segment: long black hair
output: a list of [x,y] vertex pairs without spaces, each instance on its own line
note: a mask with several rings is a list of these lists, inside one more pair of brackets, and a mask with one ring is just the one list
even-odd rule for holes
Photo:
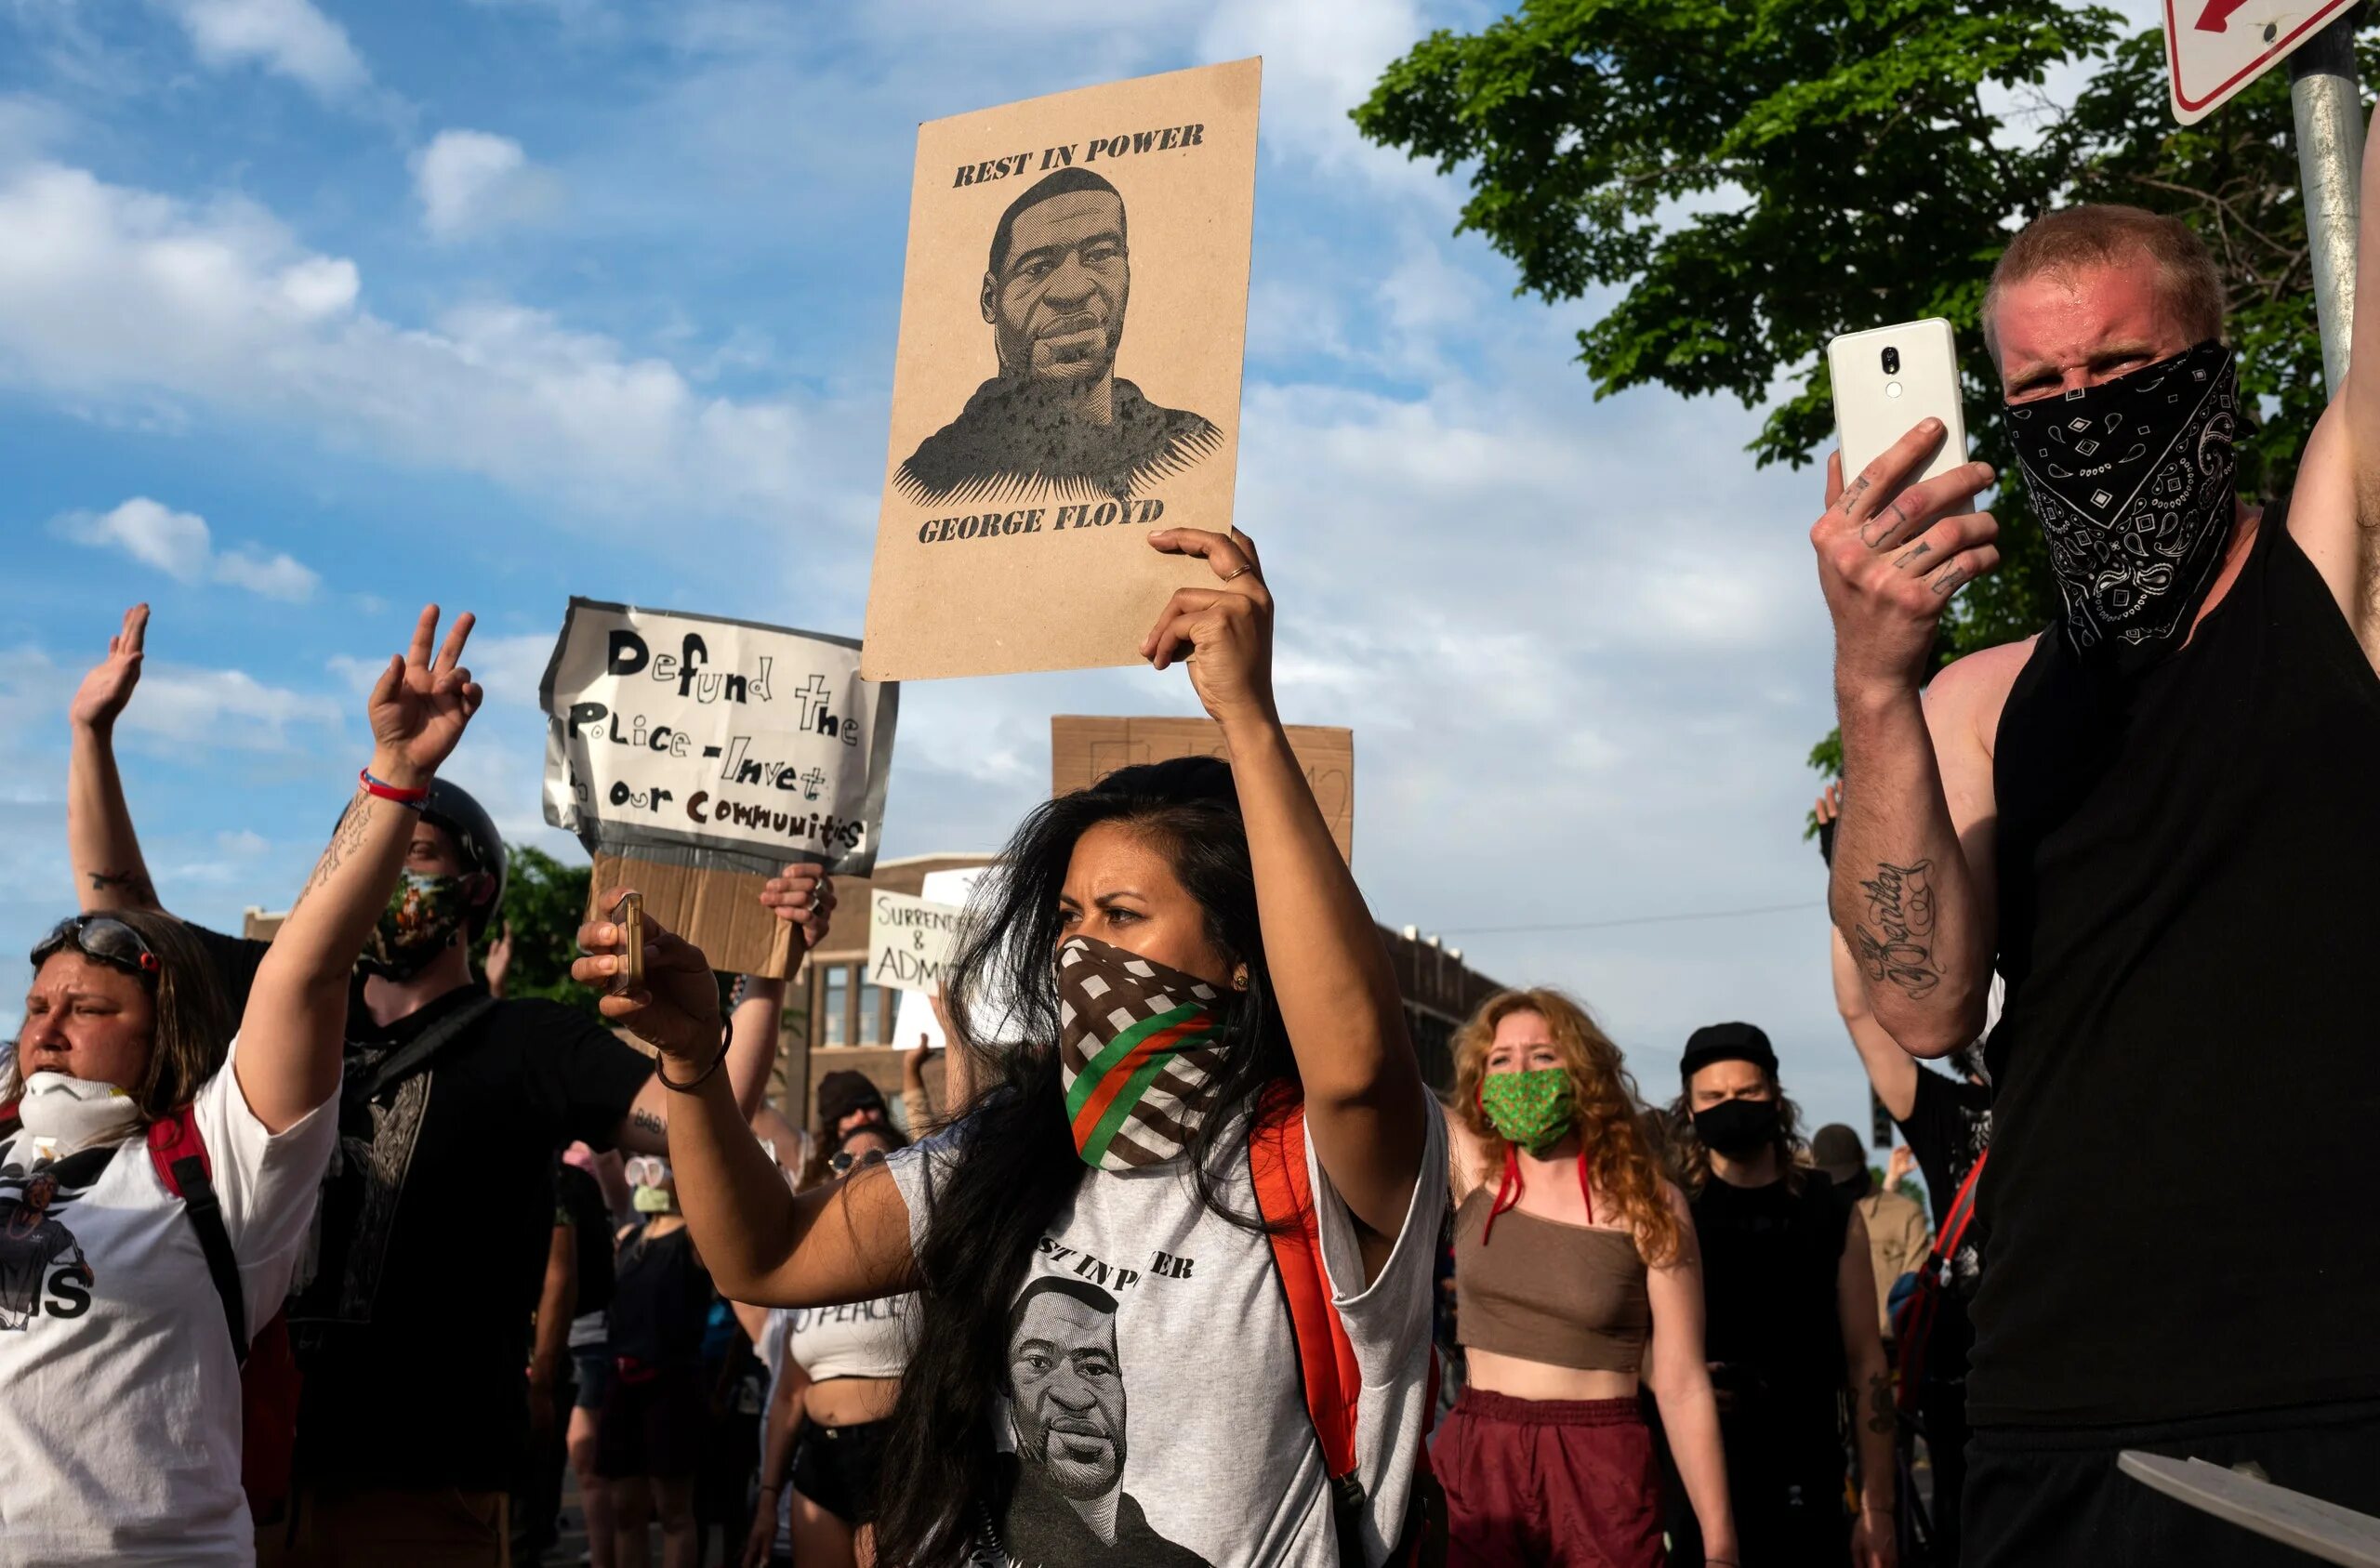
[[927,1159],[928,1219],[916,1253],[920,1285],[913,1343],[886,1443],[877,1525],[878,1561],[921,1568],[956,1568],[966,1560],[979,1505],[997,1505],[1002,1482],[995,1458],[994,1410],[1009,1390],[1007,1343],[1011,1308],[1039,1239],[1089,1174],[1074,1142],[1063,1100],[1054,959],[1061,934],[1060,896],[1078,839],[1096,824],[1118,824],[1159,849],[1204,914],[1209,942],[1247,969],[1248,982],[1222,1016],[1227,1041],[1214,1101],[1185,1153],[1197,1201],[1232,1224],[1262,1231],[1262,1217],[1234,1208],[1220,1187],[1229,1165],[1218,1144],[1241,1131],[1261,1090],[1297,1073],[1267,976],[1247,838],[1227,764],[1193,757],[1120,770],[1091,787],[1048,802],[1026,818],[972,899],[944,987],[959,1049],[970,1052],[980,1094],[945,1162]]

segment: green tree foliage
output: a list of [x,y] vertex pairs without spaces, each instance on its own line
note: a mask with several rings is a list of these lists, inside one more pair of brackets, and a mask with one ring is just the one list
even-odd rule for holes
[[[2016,227],[2047,209],[2082,201],[2124,202],[2180,216],[2205,238],[2226,275],[2243,388],[2266,418],[2242,453],[2241,487],[2254,496],[2283,490],[2324,395],[2285,72],[2276,70],[2199,126],[2176,128],[2167,111],[2160,33],[2125,37],[2112,11],[2051,0],[2003,0],[1975,7],[1928,0],[1530,0],[1475,33],[1436,32],[1392,66],[1353,118],[1366,136],[1470,179],[1458,231],[1475,231],[1518,267],[1517,290],[1553,302],[1618,289],[1603,316],[1579,334],[1579,357],[1599,397],[1648,383],[1690,396],[1723,393],[1767,415],[1750,449],[1758,465],[1812,463],[1831,444],[1832,415],[1822,346],[1834,334],[1930,314],[1949,318],[1962,341],[1969,430],[1978,455],[2002,471],[2003,569],[1964,590],[1944,627],[1943,658],[2032,634],[2056,613],[2044,550],[2013,462],[1977,315],[1990,270]],[[2052,74],[2082,85],[2068,103],[2050,97]],[[1812,763],[1839,766],[1839,749],[1822,741]]]
[[596,992],[570,978],[569,968],[576,954],[576,933],[588,907],[592,866],[569,866],[536,848],[508,844],[508,881],[499,916],[474,947],[474,972],[483,972],[487,945],[508,920],[514,937],[514,958],[506,991],[509,997],[540,997],[595,1011]]

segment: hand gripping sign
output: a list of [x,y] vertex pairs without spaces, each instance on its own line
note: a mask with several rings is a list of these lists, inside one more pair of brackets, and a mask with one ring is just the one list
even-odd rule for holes
[[574,599],[539,691],[548,723],[544,810],[548,823],[575,834],[597,861],[596,891],[618,880],[637,887],[661,922],[702,947],[719,968],[782,976],[788,959],[787,929],[758,906],[759,883],[791,861],[815,862],[836,874],[866,876],[877,856],[897,710],[897,687],[861,679],[856,641],[753,623]]

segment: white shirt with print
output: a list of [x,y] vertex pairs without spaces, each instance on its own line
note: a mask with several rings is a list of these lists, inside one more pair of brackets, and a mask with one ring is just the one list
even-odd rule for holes
[[[1012,1329],[1011,1377],[1020,1394],[994,1423],[1008,1449],[1024,1428],[1044,1456],[1060,1454],[1068,1430],[1082,1433],[1069,1460],[1076,1493],[1114,1469],[1115,1448],[1103,1430],[1119,1421],[1124,1434],[1120,1477],[1111,1491],[1069,1506],[1105,1542],[1126,1498],[1154,1535],[1216,1568],[1341,1568],[1324,1463],[1304,1402],[1295,1340],[1269,1237],[1225,1221],[1200,1205],[1183,1162],[1127,1173],[1094,1168],[1040,1240],[1019,1299],[1048,1307],[1048,1327],[1028,1317]],[[1383,1563],[1401,1527],[1414,1463],[1429,1413],[1433,1270],[1447,1198],[1443,1123],[1431,1114],[1413,1200],[1380,1277],[1366,1287],[1354,1219],[1306,1145],[1326,1271],[1361,1372],[1356,1468],[1371,1507],[1365,1561]],[[909,1211],[913,1242],[922,1243],[928,1220],[927,1159],[942,1173],[969,1129],[965,1121],[887,1160]],[[1224,1140],[1223,1197],[1238,1213],[1256,1213],[1245,1137]]]
[[[219,1298],[183,1203],[165,1191],[142,1135],[126,1140],[86,1187],[60,1187],[40,1216],[24,1204],[25,1177],[37,1161],[33,1139],[20,1132],[0,1153],[0,1565],[72,1563],[245,1564],[254,1561],[253,1528],[241,1484],[242,1378]],[[337,1133],[335,1107],[320,1107],[278,1136],[269,1134],[240,1093],[227,1055],[226,1066],[200,1089],[193,1110],[243,1281],[251,1336],[281,1308],[302,1247]]]

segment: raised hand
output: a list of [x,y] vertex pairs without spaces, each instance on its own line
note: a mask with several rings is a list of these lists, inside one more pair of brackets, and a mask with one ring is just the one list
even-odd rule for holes
[[1989,512],[1965,509],[1996,475],[1989,464],[1972,462],[1925,481],[1902,487],[1945,439],[1942,424],[1930,418],[1912,429],[1846,485],[1839,452],[1830,456],[1826,511],[1811,530],[1822,586],[1835,629],[1838,692],[1889,686],[1912,691],[1923,682],[1939,621],[1956,589],[1998,565],[1997,522]]
[[[615,995],[609,989],[619,965],[623,929],[610,921],[588,922],[579,929],[578,942],[584,955],[572,965],[572,977],[599,992],[599,1012],[675,1059],[706,1070],[725,1049],[717,983],[703,952],[666,929],[648,909],[644,915],[644,985]],[[615,888],[602,893],[599,907],[614,908],[628,889]],[[688,1074],[682,1066],[673,1075],[683,1079]]]
[[1890,1154],[1886,1169],[1884,1185],[1887,1190],[1897,1191],[1901,1181],[1907,1178],[1914,1165],[1913,1150],[1904,1143],[1895,1146]]
[[1187,660],[1193,686],[1210,717],[1225,724],[1250,719],[1277,722],[1271,677],[1273,602],[1251,539],[1236,529],[1227,535],[1194,529],[1168,529],[1150,534],[1147,542],[1162,553],[1196,556],[1207,560],[1219,581],[1213,587],[1186,587],[1174,592],[1142,644],[1141,654],[1160,671],[1178,660]]
[[407,653],[392,657],[368,697],[367,711],[376,744],[375,771],[389,782],[409,786],[428,779],[452,752],[484,695],[458,660],[476,618],[468,613],[457,617],[442,649],[431,657],[441,611],[434,603],[422,610]]
[[509,921],[502,922],[498,936],[490,943],[483,965],[483,980],[490,994],[500,1000],[505,996],[508,978],[514,955],[514,940]]
[[799,927],[806,950],[815,951],[829,932],[837,898],[830,875],[815,863],[797,863],[787,865],[779,875],[766,880],[759,901],[781,919]]
[[120,632],[110,637],[108,656],[87,672],[70,705],[70,720],[75,727],[109,731],[128,703],[139,679],[144,654],[145,633],[151,608],[143,602],[126,611]]

